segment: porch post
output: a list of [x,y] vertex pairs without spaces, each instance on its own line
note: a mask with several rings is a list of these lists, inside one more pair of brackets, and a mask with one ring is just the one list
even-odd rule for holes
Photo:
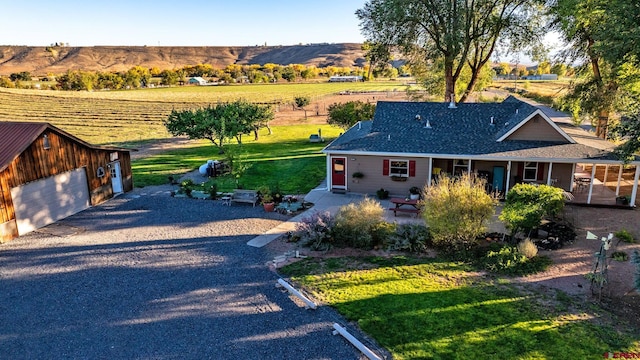
[[592,164],[591,179],[590,177],[589,191],[588,195],[587,204],[590,204],[593,190],[594,179],[597,165],[596,164]]
[[510,185],[511,169],[511,161],[508,161],[507,172],[506,182],[505,189],[505,197],[506,195],[506,194],[509,190]]
[[326,180],[327,186],[327,191],[331,191],[332,185],[332,173],[331,156],[330,154],[325,158],[327,159],[326,166],[327,182]]
[[631,196],[630,207],[634,207],[635,205],[637,193],[638,183],[640,176],[640,166],[639,167],[636,163],[636,169],[635,173],[634,180],[633,188]]
[[547,180],[546,185],[550,186],[551,185],[552,171],[553,163],[551,162],[550,161],[549,166]]
[[574,185],[575,181],[575,177],[576,163],[574,163],[573,162],[572,167],[569,192],[573,192]]
[[620,164],[619,167],[618,177],[617,182],[616,193],[616,197],[619,196],[619,193],[622,176],[623,170],[623,164]]
[[603,192],[606,187],[606,184],[608,176],[608,170],[609,164],[606,164],[605,167],[605,171],[603,181],[604,185],[602,189]]
[[471,164],[472,160],[470,159],[468,159],[468,168],[467,166],[468,175],[471,175]]
[[433,158],[431,157],[429,157],[428,170],[428,174],[427,185],[428,189],[431,185],[432,180],[433,164]]

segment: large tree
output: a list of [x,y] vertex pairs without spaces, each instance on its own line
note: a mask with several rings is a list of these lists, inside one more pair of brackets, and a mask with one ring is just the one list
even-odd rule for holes
[[615,77],[615,71],[602,58],[601,53],[595,45],[604,21],[605,0],[550,0],[549,13],[552,20],[550,24],[551,28],[559,32],[566,45],[561,55],[570,61],[583,61],[586,66],[582,67],[583,80],[574,84],[568,97],[568,103],[572,104],[574,114],[585,115],[592,119],[597,119],[596,136],[606,139],[608,122],[610,115],[613,110],[613,104],[618,87]]
[[[539,4],[540,0],[369,0],[363,8],[356,11],[362,31],[368,41],[375,43],[401,46],[407,52],[420,55],[427,63],[439,58],[442,62],[445,81],[444,101],[455,100],[456,84],[464,67],[469,66],[473,72],[461,101],[464,101],[473,88],[478,75],[491,56],[500,37],[509,29],[521,39],[525,39],[524,33],[518,30],[525,24],[535,24],[531,19],[535,12],[529,11],[531,7]],[[536,34],[534,31],[525,34]]]
[[604,138],[608,137],[609,119],[621,116],[620,126],[615,127],[612,135],[621,137],[628,141],[617,149],[620,155],[626,158],[640,147],[640,121],[638,104],[640,96],[640,44],[638,27],[640,23],[640,4],[623,0],[551,0],[549,5],[553,28],[559,31],[567,45],[563,55],[571,61],[582,61],[581,73],[582,77],[571,89],[566,102],[575,115],[585,115],[596,121],[596,135]]
[[359,121],[371,120],[373,118],[375,111],[375,105],[373,104],[365,103],[361,101],[352,101],[344,103],[334,103],[328,107],[328,118],[327,122],[331,125],[337,126],[347,130]]
[[240,144],[242,134],[256,133],[257,139],[257,130],[261,127],[268,126],[268,121],[273,118],[273,110],[268,106],[253,104],[240,100],[230,103],[225,103],[192,110],[177,111],[173,110],[164,123],[168,131],[174,136],[185,135],[192,139],[207,139],[222,150],[225,140],[234,137]]

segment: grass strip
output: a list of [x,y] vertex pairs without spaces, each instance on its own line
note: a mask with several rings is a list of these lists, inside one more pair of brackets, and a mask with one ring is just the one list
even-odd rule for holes
[[608,324],[594,312],[577,311],[572,307],[562,306],[560,311],[553,305],[557,300],[566,303],[566,297],[526,292],[504,282],[478,276],[465,266],[438,259],[413,259],[400,257],[388,261],[374,258],[307,259],[281,269],[323,302],[333,307],[349,320],[354,321],[397,359],[601,359],[603,353],[621,351],[640,352],[640,340],[612,324]]

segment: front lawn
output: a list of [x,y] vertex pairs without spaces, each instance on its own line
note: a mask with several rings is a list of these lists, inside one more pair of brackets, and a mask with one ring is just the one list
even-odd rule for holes
[[640,351],[640,341],[624,331],[623,323],[608,323],[602,311],[585,310],[563,293],[544,294],[519,289],[505,281],[480,276],[465,265],[442,260],[398,257],[390,259],[372,257],[368,258],[308,259],[286,266],[281,270],[323,302],[335,308],[349,320],[357,322],[361,329],[390,351],[396,359],[601,359],[605,352]]
[[[268,135],[266,128],[261,130],[259,140],[255,141],[252,136],[243,136],[241,149],[241,159],[250,166],[239,180],[227,175],[212,180],[216,183],[219,191],[230,191],[236,187],[236,181],[246,189],[255,189],[261,185],[267,185],[273,188],[279,187],[284,193],[306,193],[319,184],[326,175],[326,156],[319,151],[344,130],[326,125],[294,125],[290,126],[273,126],[273,135]],[[219,149],[206,141],[202,141],[196,146],[184,149],[170,150],[162,154],[133,161],[132,166],[135,187],[164,184],[168,182],[168,176],[180,177],[184,173],[197,169],[209,160],[224,160],[225,154],[219,154]],[[325,143],[310,143],[309,136],[317,132],[320,127]],[[230,148],[239,148],[235,140],[224,146]]]

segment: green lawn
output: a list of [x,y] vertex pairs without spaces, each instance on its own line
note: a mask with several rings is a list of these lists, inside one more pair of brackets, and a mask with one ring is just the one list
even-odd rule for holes
[[544,294],[520,290],[504,281],[479,277],[466,266],[437,259],[415,259],[401,257],[393,259],[367,258],[308,259],[281,269],[323,302],[335,308],[349,320],[357,322],[361,329],[390,351],[396,359],[601,359],[604,352],[640,351],[640,340],[624,332],[622,323],[608,323],[599,311],[579,310],[571,298],[562,293]]
[[[325,156],[319,151],[344,130],[326,125],[292,125],[290,126],[273,126],[273,135],[268,135],[266,128],[261,131],[259,140],[255,141],[252,136],[244,136],[242,146],[243,160],[250,166],[246,172],[238,181],[245,189],[254,189],[261,185],[268,185],[274,189],[277,185],[284,193],[305,193],[319,184],[326,175]],[[133,161],[132,166],[135,185],[139,187],[166,183],[169,175],[177,176],[196,169],[208,160],[222,160],[225,156],[218,153],[218,148],[207,141],[201,141],[196,146],[184,149],[167,151],[163,154]],[[236,187],[236,179],[229,176],[214,179],[220,191],[229,191]],[[322,128],[322,135],[326,139],[326,143],[309,143],[309,135],[316,132]],[[239,147],[235,140],[225,146],[232,147]]]

